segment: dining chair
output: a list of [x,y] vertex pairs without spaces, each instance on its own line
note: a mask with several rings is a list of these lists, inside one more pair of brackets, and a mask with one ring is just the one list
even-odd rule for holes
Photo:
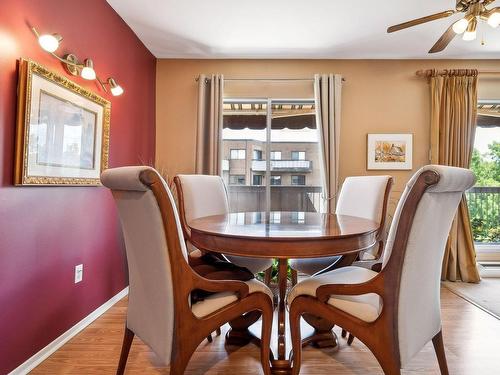
[[416,172],[407,184],[398,204],[389,233],[384,254],[382,269],[379,273],[362,267],[348,266],[299,282],[288,295],[293,353],[293,374],[299,374],[301,362],[300,317],[306,312],[335,323],[355,335],[372,351],[386,375],[400,375],[400,370],[432,339],[442,375],[447,375],[448,371],[443,342],[440,312],[440,285],[441,267],[449,231],[459,203],[465,190],[473,186],[476,179],[470,170],[437,165],[428,165]]
[[[343,184],[337,201],[336,210],[336,215],[348,215],[361,217],[375,221],[380,223],[378,234],[377,243],[372,247],[363,251],[359,254],[359,258],[363,261],[374,261],[380,257],[383,247],[383,242],[385,230],[385,222],[389,195],[393,182],[392,176],[359,176],[347,177]],[[334,269],[350,265],[358,258],[358,253],[347,255],[305,259],[290,259],[290,266],[292,269],[292,280],[295,285],[297,278],[297,271],[310,276],[320,273],[327,272]]]
[[[212,175],[181,175],[175,176],[174,181],[177,191],[179,202],[180,219],[184,235],[187,240],[190,251],[194,253],[205,249],[198,249],[190,243],[191,233],[188,223],[193,220],[201,217],[215,215],[220,215],[229,213],[229,204],[226,187],[223,180],[220,176]],[[267,270],[269,274],[272,264],[272,259],[260,258],[254,258],[224,255],[227,260],[241,267],[245,267],[255,274]]]
[[[129,279],[128,305],[125,332],[117,374],[123,374],[134,335],[136,335],[153,350],[163,363],[170,366],[170,373],[176,375],[183,373],[191,356],[201,341],[216,328],[247,312],[256,310],[262,312],[261,360],[265,375],[270,373],[269,341],[272,323],[272,293],[263,283],[253,280],[246,282],[227,280],[216,281],[203,278],[193,271],[187,261],[187,251],[177,210],[171,193],[164,180],[153,167],[124,167],[105,170],[101,176],[101,183],[111,190],[117,206],[125,242]],[[191,305],[190,294],[195,288],[216,293],[201,301]]]

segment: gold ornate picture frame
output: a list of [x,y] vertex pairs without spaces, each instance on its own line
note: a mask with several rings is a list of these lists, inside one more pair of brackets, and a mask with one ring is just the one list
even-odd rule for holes
[[111,102],[80,86],[65,77],[53,72],[31,60],[19,59],[18,101],[16,140],[16,149],[14,181],[15,185],[83,185],[96,186],[100,185],[100,173],[108,167]]

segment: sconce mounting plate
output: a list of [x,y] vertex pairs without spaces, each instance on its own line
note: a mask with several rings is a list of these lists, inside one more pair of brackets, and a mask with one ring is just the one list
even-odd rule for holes
[[67,72],[75,76],[79,75],[78,61],[77,57],[73,54],[68,54],[64,56],[64,59],[70,63],[68,63],[64,62],[63,65]]

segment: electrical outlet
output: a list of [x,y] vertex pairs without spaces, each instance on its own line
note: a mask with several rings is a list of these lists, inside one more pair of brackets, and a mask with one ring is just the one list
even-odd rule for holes
[[80,265],[76,265],[75,268],[74,282],[75,284],[81,282],[83,279],[83,264],[78,264]]

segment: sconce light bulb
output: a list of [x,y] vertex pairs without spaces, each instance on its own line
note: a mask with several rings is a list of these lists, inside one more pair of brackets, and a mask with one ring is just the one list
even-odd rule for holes
[[81,71],[81,77],[87,80],[95,80],[96,78],[96,74],[94,69],[93,68],[93,61],[90,59],[86,59],[84,62],[84,66]]
[[38,39],[40,46],[46,51],[52,53],[56,51],[59,46],[59,43],[61,39],[57,34],[43,34],[45,35],[40,35]]
[[113,96],[118,96],[122,94],[123,94],[124,91],[122,87],[116,83],[116,82],[113,78],[109,78],[108,81],[108,82],[110,86],[110,90]]
[[494,28],[497,28],[500,24],[500,12],[496,11],[489,16],[487,21],[490,26]]
[[461,34],[465,32],[470,21],[465,18],[462,18],[454,23],[452,27],[453,31],[457,34]]

